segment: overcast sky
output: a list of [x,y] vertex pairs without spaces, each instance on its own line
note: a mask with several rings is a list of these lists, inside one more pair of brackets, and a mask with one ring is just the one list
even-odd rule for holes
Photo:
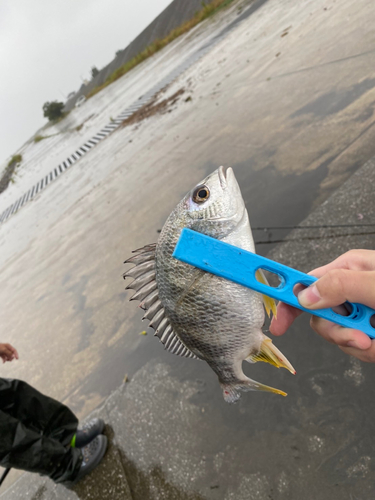
[[9,157],[47,121],[43,116],[42,107],[45,102],[55,100],[64,101],[64,96],[80,87],[83,78],[89,78],[92,65],[100,69],[112,60],[117,50],[125,48],[172,0],[0,0],[0,165]]

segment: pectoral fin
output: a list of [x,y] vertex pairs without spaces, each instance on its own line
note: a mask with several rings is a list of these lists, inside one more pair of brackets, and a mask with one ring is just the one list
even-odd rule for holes
[[251,363],[259,361],[267,362],[279,368],[283,367],[289,370],[293,374],[297,373],[296,372],[292,365],[287,359],[272,342],[272,340],[265,336],[264,337],[259,353],[255,354],[252,354],[245,360]]
[[[263,303],[268,316],[270,317],[271,310],[275,317],[277,316],[277,312],[276,303],[274,299],[267,296],[266,295],[262,295],[263,299]],[[270,285],[269,284],[262,270],[258,269],[256,272],[256,279],[261,283],[266,285]]]

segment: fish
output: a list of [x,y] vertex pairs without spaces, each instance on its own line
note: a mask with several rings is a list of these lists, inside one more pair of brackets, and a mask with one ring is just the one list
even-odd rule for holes
[[[248,378],[243,372],[242,361],[253,363],[260,361],[267,362],[279,368],[283,367],[295,374],[293,366],[262,331],[265,319],[265,309],[268,315],[276,314],[276,305],[273,299],[235,283],[201,270],[175,259],[172,255],[183,228],[189,228],[251,252],[255,251],[248,213],[232,168],[225,168],[221,166],[190,190],[170,214],[161,231],[157,243],[147,245],[134,251],[134,255],[124,262],[135,265],[123,274],[124,278],[134,278],[127,288],[136,291],[130,300],[138,300],[145,313],[142,319],[150,321],[149,326],[155,330],[155,334],[168,351],[181,356],[205,361],[216,374],[223,392],[224,400],[229,403],[236,403],[243,392],[260,390],[286,396],[286,393]],[[262,270],[257,270],[257,279],[268,285]]]

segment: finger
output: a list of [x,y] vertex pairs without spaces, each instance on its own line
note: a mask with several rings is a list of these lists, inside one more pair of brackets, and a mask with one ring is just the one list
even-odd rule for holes
[[359,250],[351,250],[340,256],[329,264],[320,267],[315,269],[308,273],[318,278],[319,278],[331,270],[336,269],[344,269],[362,271],[370,271],[375,270],[375,252],[372,250]]
[[293,292],[295,296],[298,296],[299,293],[306,288],[307,288],[307,286],[302,284],[303,283],[297,283],[293,288]]
[[358,349],[351,347],[343,347],[339,346],[342,351],[347,354],[355,357],[360,360],[364,362],[368,362],[375,363],[375,341],[373,340],[369,349],[365,350]]
[[277,307],[277,317],[273,316],[270,326],[270,331],[273,335],[278,336],[283,335],[293,322],[298,315],[302,314],[302,311],[286,304],[280,301]]
[[323,276],[316,282],[298,294],[298,300],[303,307],[314,309],[327,308],[339,305],[347,301],[361,303],[373,308],[375,304],[375,271],[357,271],[341,269],[335,269],[330,271]]
[[13,357],[13,351],[11,349],[10,350],[6,344],[6,347],[3,349],[2,354],[8,359]]
[[14,358],[18,360],[19,359],[19,355],[17,350],[12,346],[11,345],[13,357]]
[[9,361],[13,360],[14,358],[19,359],[19,356],[17,350],[11,345],[7,343],[5,344],[3,344],[3,351],[7,356]]
[[345,328],[324,319],[313,316],[310,322],[311,326],[315,332],[322,336],[327,341],[342,347],[354,348],[358,350],[366,350],[370,348],[372,343],[371,339],[364,333],[358,330],[347,328]]

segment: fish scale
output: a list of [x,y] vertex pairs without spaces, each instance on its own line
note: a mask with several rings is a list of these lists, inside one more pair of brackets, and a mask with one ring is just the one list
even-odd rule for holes
[[237,181],[231,168],[226,171],[220,167],[191,190],[171,213],[163,227],[156,245],[150,245],[136,251],[137,255],[125,261],[136,265],[123,276],[135,279],[128,287],[137,291],[132,298],[142,300],[141,307],[147,311],[143,318],[150,320],[150,326],[156,330],[155,334],[168,350],[178,355],[197,358],[206,361],[218,377],[225,401],[232,403],[238,400],[242,391],[261,390],[285,395],[285,393],[250,379],[243,373],[242,362],[266,361],[278,367],[283,367],[295,374],[294,368],[285,357],[262,332],[265,316],[263,303],[274,311],[274,304],[257,292],[198,269],[172,258],[173,252],[183,228],[189,228],[255,253],[248,216]]

